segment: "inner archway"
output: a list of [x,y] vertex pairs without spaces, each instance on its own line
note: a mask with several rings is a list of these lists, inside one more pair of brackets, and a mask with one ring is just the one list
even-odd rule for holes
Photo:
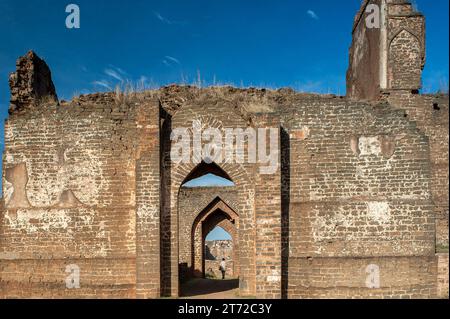
[[[216,277],[217,271],[220,264],[220,260],[209,260],[206,257],[211,257],[211,253],[208,255],[206,239],[209,234],[217,227],[219,227],[226,231],[231,237],[231,246],[232,244],[231,254],[228,259],[227,266],[228,274],[238,277],[239,274],[237,256],[236,252],[238,251],[238,233],[236,225],[238,218],[237,214],[222,201],[216,199],[216,204],[208,211],[203,216],[199,215],[200,219],[195,220],[193,227],[193,235],[192,239],[193,245],[193,264],[194,276],[204,278],[208,275]],[[207,259],[208,261],[208,268],[206,267]]]
[[192,255],[193,277],[206,277],[205,260],[205,243],[207,235],[216,227],[220,227],[231,235],[233,246],[233,268],[232,272],[237,278],[239,275],[239,263],[237,258],[239,249],[238,229],[239,223],[239,218],[237,213],[221,199],[217,197],[201,212],[194,221],[192,228],[192,235],[191,239],[192,247]]
[[[239,285],[239,261],[238,254],[239,246],[238,231],[239,217],[237,213],[220,198],[217,197],[199,213],[192,226],[191,239],[191,255],[192,257],[190,279],[181,282],[181,292],[184,297],[212,296],[216,295],[221,298],[235,298]],[[207,237],[216,229],[221,229],[230,236],[221,240],[221,238]],[[219,268],[223,259],[225,259],[225,279],[222,279],[222,274]]]

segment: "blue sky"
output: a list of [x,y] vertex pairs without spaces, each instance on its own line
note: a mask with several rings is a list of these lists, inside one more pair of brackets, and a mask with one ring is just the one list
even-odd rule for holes
[[235,184],[231,181],[213,174],[207,174],[198,178],[191,180],[183,185],[185,187],[189,187],[216,186],[234,186]]
[[211,231],[207,236],[206,239],[207,241],[212,240],[230,240],[232,239],[231,235],[222,228],[221,227],[217,227]]
[[[277,1],[235,0],[155,1],[137,0],[125,6],[122,1],[100,0],[95,1],[73,0],[81,8],[81,28],[69,30],[65,26],[65,6],[71,2],[51,0],[31,1],[0,0],[0,105],[4,115],[9,95],[7,80],[8,73],[14,70],[16,58],[32,48],[47,61],[53,72],[53,77],[59,96],[64,99],[69,99],[76,94],[105,90],[126,79],[136,83],[142,80],[150,87],[183,82],[192,83],[200,77],[206,84],[217,83],[228,83],[240,86],[292,87],[299,90],[337,93],[345,94],[345,79],[353,18],[362,0]],[[437,90],[441,82],[448,79],[448,0],[416,0],[418,7],[427,16],[427,66],[424,76],[424,85],[427,90]]]
[[[291,87],[298,90],[311,92],[345,94],[345,79],[353,18],[362,0],[318,0],[314,1],[284,0],[277,1],[251,0],[176,0],[160,1],[138,0],[128,2],[111,0],[35,1],[0,0],[0,142],[3,149],[3,122],[6,117],[9,100],[8,74],[15,70],[15,60],[32,48],[50,65],[58,95],[62,99],[69,99],[78,94],[107,90],[126,80],[152,87],[175,83],[192,83],[200,79],[203,84],[231,84],[238,86]],[[448,20],[449,0],[416,0],[417,6],[427,17],[427,61],[424,77],[424,91],[437,91],[444,83],[448,83]],[[65,28],[66,7],[70,2],[79,5],[81,12],[81,29],[69,29]]]

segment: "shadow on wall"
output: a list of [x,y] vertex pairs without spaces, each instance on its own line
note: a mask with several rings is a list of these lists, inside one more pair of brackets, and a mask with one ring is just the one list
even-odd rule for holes
[[[3,155],[5,150],[5,121],[8,119],[9,115],[8,110],[10,105],[6,104],[0,104],[0,149],[1,155]],[[3,181],[1,177],[0,179],[0,199],[4,198],[3,197]],[[3,176],[3,156],[0,156],[0,171],[2,175],[0,176]]]
[[288,132],[283,128],[281,128],[281,161],[281,243],[282,247],[281,256],[281,270],[282,274],[281,283],[281,296],[283,299],[287,298],[288,292],[288,274],[289,252],[289,217],[290,195],[290,138]]
[[[160,270],[161,292],[161,296],[171,296],[172,286],[171,279],[172,275],[171,266],[171,217],[170,213],[171,197],[171,193],[170,189],[171,183],[170,148],[170,138],[165,137],[170,136],[172,129],[172,117],[160,105],[160,111],[162,123],[162,128],[160,131],[160,141],[163,141],[160,149],[161,155],[160,153],[161,191],[161,222],[160,247],[161,251],[160,256]],[[179,265],[179,273],[183,273],[183,265]]]
[[211,250],[209,246],[207,245],[205,245],[205,260],[209,260],[214,261],[216,260],[216,258],[211,252]]

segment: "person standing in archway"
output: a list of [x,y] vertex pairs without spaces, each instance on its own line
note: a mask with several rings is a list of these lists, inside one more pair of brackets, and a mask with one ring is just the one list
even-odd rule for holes
[[226,265],[225,258],[222,258],[222,261],[220,263],[220,267],[219,267],[222,274],[222,280],[226,279],[225,278],[226,270]]

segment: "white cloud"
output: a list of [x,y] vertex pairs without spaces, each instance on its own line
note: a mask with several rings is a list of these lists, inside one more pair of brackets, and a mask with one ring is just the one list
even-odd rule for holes
[[318,20],[319,18],[318,16],[313,10],[309,9],[308,11],[307,9],[307,14],[313,19]]
[[[123,79],[121,75],[120,75],[118,71],[111,69],[105,69],[104,72],[107,75],[121,82],[123,81]],[[118,70],[120,70],[119,68]]]
[[172,67],[174,64],[181,65],[181,63],[177,58],[170,56],[165,56],[163,60],[162,61],[163,64],[169,67]]
[[180,65],[181,64],[179,60],[171,56],[165,56],[166,59],[171,61],[175,63]]
[[96,81],[92,82],[93,85],[98,86],[105,88],[109,90],[113,90],[112,89],[109,82],[105,80],[98,80],[100,81]]
[[154,12],[154,14],[158,20],[160,20],[162,22],[170,25],[174,23],[170,20],[161,15],[159,12]]
[[170,25],[182,25],[182,26],[187,24],[187,22],[181,21],[174,21],[167,18],[160,14],[159,12],[155,11],[153,12],[156,18],[163,23]]

